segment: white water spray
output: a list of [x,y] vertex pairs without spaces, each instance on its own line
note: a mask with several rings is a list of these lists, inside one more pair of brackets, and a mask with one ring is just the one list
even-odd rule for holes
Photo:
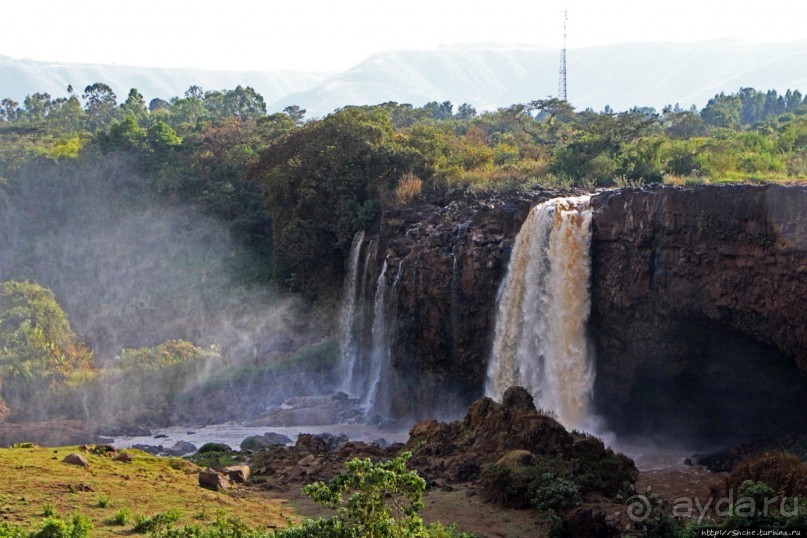
[[514,385],[524,386],[530,391],[539,407],[553,411],[561,423],[568,428],[584,429],[590,418],[590,403],[594,379],[593,356],[585,333],[590,310],[590,239],[591,211],[588,196],[549,200],[533,208],[516,238],[507,274],[499,292],[493,355],[489,364],[486,392],[488,396],[499,399],[507,388]]
[[359,264],[362,245],[364,241],[365,232],[361,230],[355,234],[352,242],[349,261],[348,273],[346,277],[345,294],[342,301],[342,307],[340,313],[340,345],[343,369],[342,376],[342,390],[347,393],[352,393],[354,389],[354,373],[360,349],[356,327],[358,315],[357,310],[362,307],[361,302],[357,300],[359,274]]

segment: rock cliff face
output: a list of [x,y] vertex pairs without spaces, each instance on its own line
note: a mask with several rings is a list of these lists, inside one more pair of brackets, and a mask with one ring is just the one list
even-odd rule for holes
[[[596,406],[617,432],[761,434],[807,428],[807,420],[797,406],[807,402],[807,188],[772,186],[705,187],[689,188],[650,188],[602,192],[593,198],[591,337],[597,352]],[[388,305],[391,373],[382,378],[380,393],[386,396],[386,413],[399,417],[458,417],[464,407],[483,393],[493,333],[497,291],[505,273],[513,241],[531,207],[542,200],[573,193],[535,192],[461,198],[441,205],[385,213],[376,241],[376,265],[387,262]]]
[[592,317],[590,323],[597,351],[597,384],[594,391],[598,406],[617,430],[723,436],[737,432],[755,436],[806,428],[807,386],[807,187],[729,186],[607,192],[595,197],[592,245]]

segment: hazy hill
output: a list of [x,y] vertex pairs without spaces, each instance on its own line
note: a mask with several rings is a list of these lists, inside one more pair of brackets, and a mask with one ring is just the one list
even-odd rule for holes
[[253,86],[269,103],[290,93],[310,88],[325,78],[325,74],[287,71],[280,72],[260,71],[220,71],[193,69],[141,68],[132,66],[55,63],[13,59],[0,55],[0,99],[8,97],[21,102],[27,94],[44,91],[55,97],[65,95],[67,86],[71,84],[78,95],[87,85],[97,82],[104,82],[110,85],[120,101],[124,100],[130,88],[135,87],[144,95],[147,101],[155,97],[167,99],[174,96],[180,96],[192,85],[197,85],[207,90],[233,89],[239,84]]
[[[660,107],[669,103],[705,105],[706,101],[720,91],[732,92],[746,86],[764,89],[807,88],[807,41],[796,43],[753,45],[722,41],[693,44],[671,44],[655,43],[614,45],[572,50],[568,52],[568,98],[578,108],[592,107],[600,111],[607,103],[618,111],[639,105]],[[347,104],[374,104],[390,100],[421,105],[429,101],[451,100],[455,104],[469,102],[481,110],[557,95],[560,51],[542,48],[501,48],[463,47],[424,51],[394,51],[375,54],[348,71],[331,76],[313,88],[286,96],[271,105],[273,109],[280,109],[289,104],[298,104],[314,115],[320,115]]]
[[[122,99],[131,87],[137,87],[147,98],[179,96],[193,83],[208,89],[234,88],[237,84],[250,85],[263,95],[272,112],[294,103],[308,110],[308,117],[322,116],[341,106],[356,104],[374,104],[389,101],[422,105],[429,101],[449,100],[458,105],[467,101],[481,111],[558,94],[559,51],[553,49],[480,45],[432,50],[389,51],[375,54],[348,70],[330,75],[298,72],[214,71],[50,63],[14,60],[0,56],[0,98],[9,96],[20,101],[29,93],[45,90],[55,96],[63,95],[69,83],[79,92],[88,84],[100,81],[110,84]],[[577,108],[591,107],[600,111],[606,104],[620,111],[636,105],[660,107],[669,103],[702,105],[719,91],[732,92],[748,86],[763,90],[795,88],[807,91],[807,42],[756,45],[727,41],[690,44],[651,43],[614,45],[568,50],[568,97]]]

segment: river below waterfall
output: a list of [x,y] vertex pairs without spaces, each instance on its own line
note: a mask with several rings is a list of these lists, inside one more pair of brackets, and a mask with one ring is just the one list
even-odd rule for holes
[[383,430],[370,424],[340,424],[305,426],[252,426],[242,423],[231,422],[201,426],[173,426],[153,430],[150,436],[114,437],[113,444],[119,448],[130,448],[135,445],[163,446],[166,450],[181,440],[192,443],[198,448],[207,443],[212,442],[225,444],[238,451],[242,441],[249,436],[261,435],[268,432],[273,432],[285,435],[294,441],[303,433],[314,434],[329,433],[337,436],[343,434],[353,441],[376,442],[383,438],[387,443],[404,442],[408,439],[408,433],[404,431],[395,431]]

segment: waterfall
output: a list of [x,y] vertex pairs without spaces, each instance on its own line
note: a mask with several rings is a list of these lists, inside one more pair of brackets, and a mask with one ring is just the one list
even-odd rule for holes
[[359,266],[361,251],[364,240],[365,232],[361,230],[355,234],[351,246],[348,270],[345,283],[345,289],[340,312],[340,347],[343,367],[342,376],[342,391],[351,394],[354,390],[354,373],[360,350],[359,333],[357,329],[363,308],[362,297],[356,298],[359,291]]
[[391,352],[390,340],[394,330],[394,317],[397,310],[388,302],[397,300],[396,291],[402,275],[403,260],[399,261],[390,290],[387,284],[387,277],[391,270],[386,259],[376,275],[375,258],[378,253],[376,238],[365,242],[365,233],[361,231],[354,235],[348,260],[348,267],[339,314],[341,365],[341,390],[353,397],[358,397],[368,418],[372,414],[384,415],[388,411],[391,376],[390,356]]
[[488,370],[487,396],[500,399],[507,387],[514,385],[524,386],[531,392],[539,407],[552,411],[566,428],[583,428],[588,421],[594,377],[593,357],[586,335],[586,326],[590,311],[590,235],[591,213],[589,196],[550,199],[532,209],[516,238],[507,273],[499,292],[493,351]]
[[365,402],[368,408],[373,406],[378,394],[380,379],[383,374],[383,367],[389,353],[389,343],[387,339],[385,307],[387,262],[385,259],[378,280],[374,299],[372,333],[372,348],[370,358],[370,366],[364,386],[368,389],[363,393],[367,396]]

